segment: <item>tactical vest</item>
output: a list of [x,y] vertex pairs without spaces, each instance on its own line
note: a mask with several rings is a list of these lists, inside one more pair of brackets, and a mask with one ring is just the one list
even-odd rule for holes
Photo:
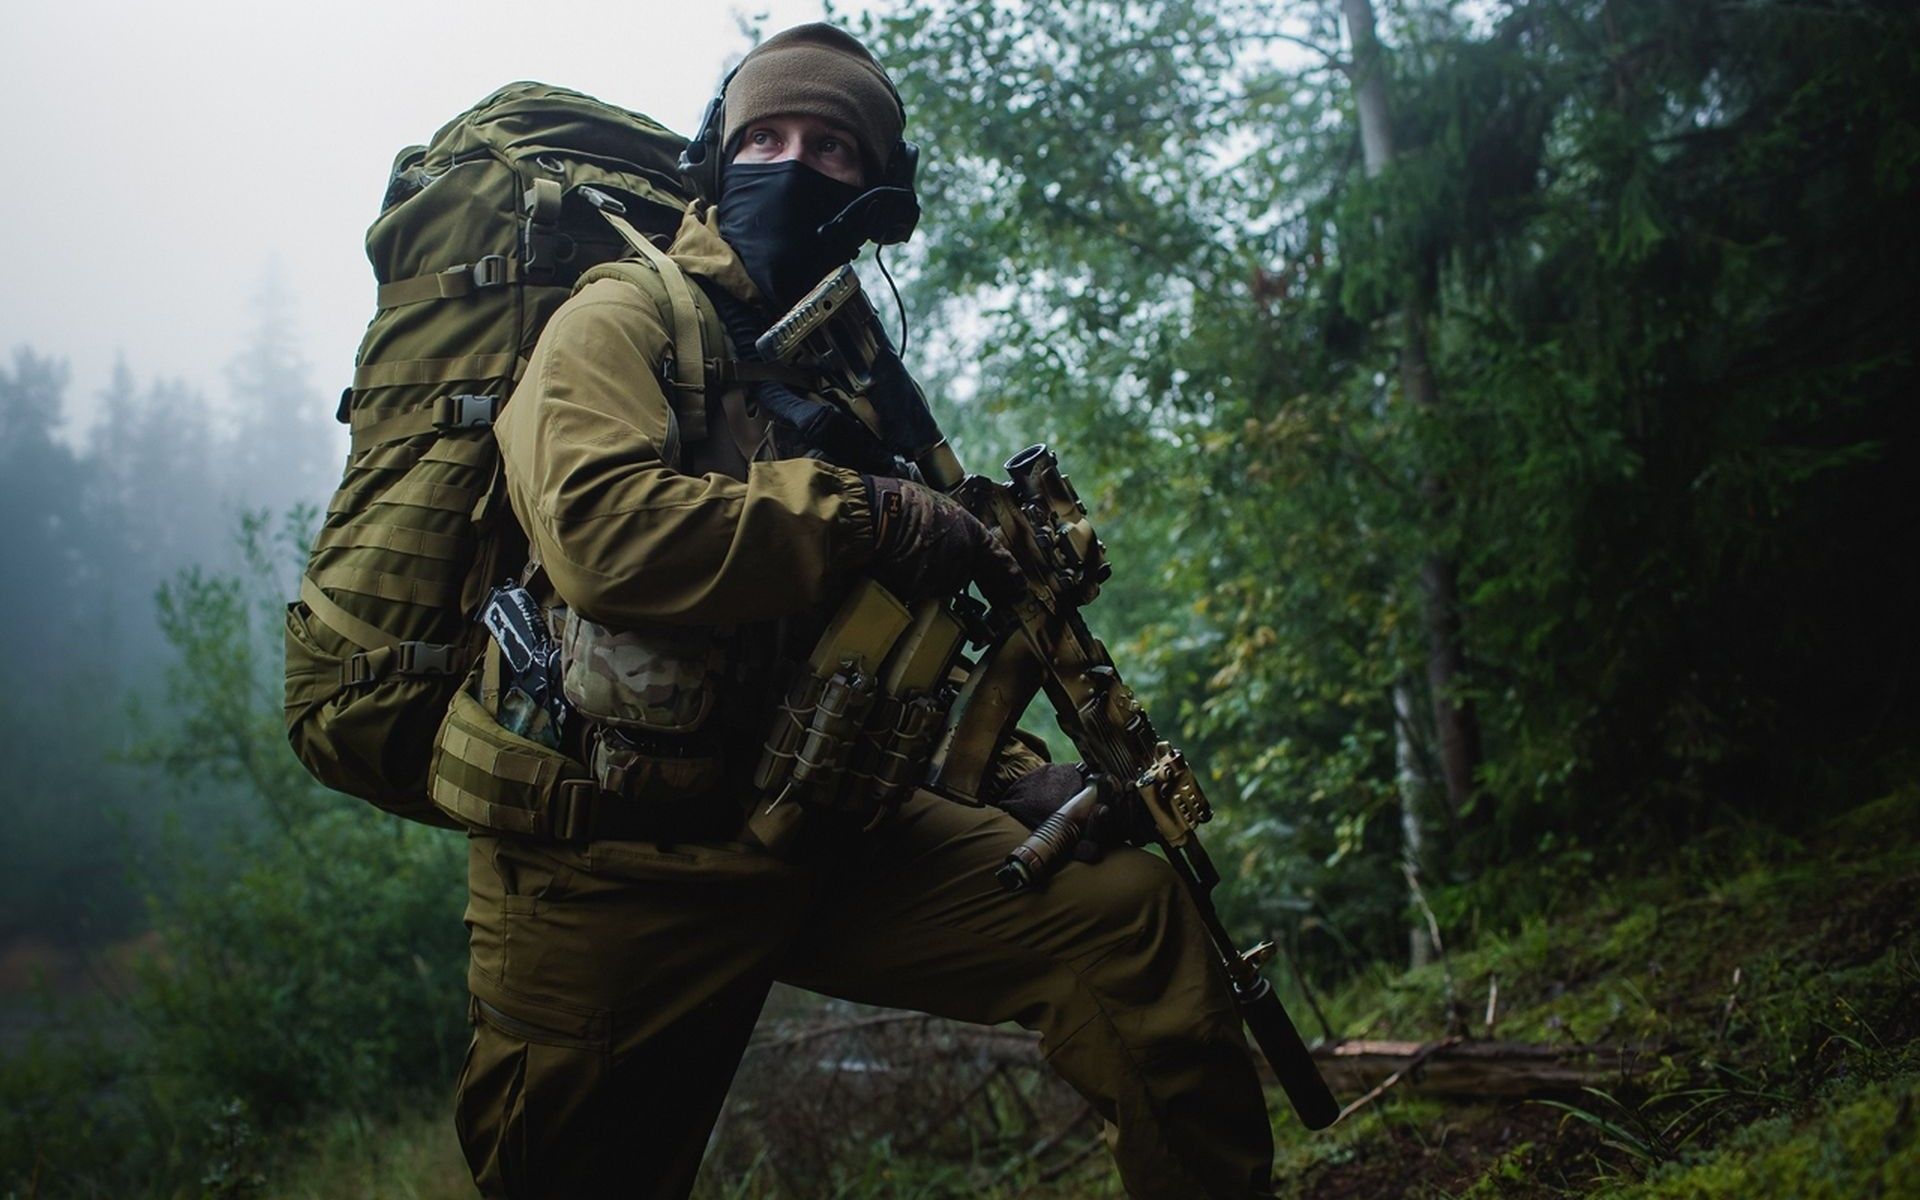
[[[951,698],[946,677],[964,635],[963,622],[944,604],[924,602],[910,611],[875,582],[859,581],[800,660],[752,662],[737,631],[683,626],[616,629],[599,625],[547,598],[550,626],[559,642],[572,734],[556,746],[542,745],[502,727],[499,654],[491,649],[470,684],[454,697],[434,758],[430,793],[441,810],[470,828],[557,839],[732,837],[750,808],[749,835],[776,850],[791,840],[805,817],[831,817],[845,828],[867,828],[885,816],[921,779]],[[752,461],[771,454],[767,420],[747,403],[747,385],[784,370],[736,361],[708,297],[696,291],[695,306],[707,377],[705,439],[690,445],[674,437],[663,467],[691,474],[715,472],[744,480]],[[673,266],[654,263],[650,246],[644,260],[608,264],[584,274],[578,287],[613,278],[657,297]],[[719,696],[747,700],[745,724],[715,728]],[[677,312],[668,328],[678,341],[686,318]]]

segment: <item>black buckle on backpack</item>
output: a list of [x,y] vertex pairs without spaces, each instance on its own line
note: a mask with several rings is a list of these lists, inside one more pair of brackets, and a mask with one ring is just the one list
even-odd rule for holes
[[509,261],[506,255],[496,255],[484,256],[471,265],[473,284],[476,289],[482,289],[504,285],[509,282]]
[[571,236],[554,228],[541,226],[529,221],[523,224],[522,273],[525,278],[538,283],[545,283],[555,279],[560,268],[572,262],[576,256],[578,246]]
[[434,425],[436,430],[468,429],[492,425],[497,417],[501,404],[501,397],[485,394],[456,394],[436,399]]
[[394,669],[399,673],[416,675],[423,674],[451,675],[457,672],[456,654],[457,646],[450,644],[438,644],[415,641],[397,643],[397,664]]

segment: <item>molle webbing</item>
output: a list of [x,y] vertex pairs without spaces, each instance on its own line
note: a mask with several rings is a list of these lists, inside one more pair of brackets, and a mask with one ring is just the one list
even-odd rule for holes
[[377,292],[377,308],[384,310],[430,301],[465,297],[478,290],[522,282],[522,272],[517,259],[504,255],[489,255],[476,262],[458,264],[439,270],[379,285]]
[[366,364],[356,369],[353,378],[354,391],[364,391],[410,385],[512,378],[519,357],[517,352],[465,355],[447,358],[417,358]]
[[[616,205],[634,238],[676,228],[689,197],[680,190],[675,163],[684,140],[646,118],[563,89],[522,82],[504,87],[441,128],[429,146],[407,148],[397,159],[366,245],[378,283],[377,302],[337,415],[351,427],[351,449],[343,477],[315,537],[299,596],[287,614],[286,716],[294,751],[320,781],[404,816],[441,825],[455,823],[428,796],[435,735],[486,638],[472,615],[492,582],[519,569],[525,541],[507,513],[499,456],[491,430],[553,312],[565,301],[580,274],[628,253],[630,239],[601,220],[596,207]],[[485,815],[526,798],[493,796],[480,778],[446,784],[480,798],[449,811]],[[704,375],[695,320],[690,387],[675,387],[698,400]],[[498,759],[504,785],[524,787],[508,757]]]
[[[505,402],[505,394],[455,393],[434,398],[431,403],[396,414],[356,413],[350,418],[352,451],[356,456],[366,450],[425,433],[491,426]],[[480,456],[491,452],[491,443],[452,443],[476,446],[476,463]],[[523,360],[513,373],[516,379],[525,370]]]

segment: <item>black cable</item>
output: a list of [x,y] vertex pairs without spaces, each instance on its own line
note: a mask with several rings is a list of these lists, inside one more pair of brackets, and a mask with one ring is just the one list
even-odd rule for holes
[[884,261],[882,246],[875,244],[875,260],[893,295],[900,321],[901,333],[898,353],[903,359],[908,349],[910,332],[903,301],[899,290]]

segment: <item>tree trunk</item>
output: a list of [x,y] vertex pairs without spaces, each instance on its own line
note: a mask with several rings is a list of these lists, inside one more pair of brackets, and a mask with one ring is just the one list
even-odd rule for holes
[[[1450,811],[1457,816],[1467,811],[1480,755],[1478,720],[1470,702],[1456,698],[1464,663],[1458,605],[1457,566],[1450,556],[1435,552],[1422,561],[1420,573],[1424,623],[1428,642],[1427,669],[1438,753]],[[1371,0],[1342,0],[1352,46],[1352,78],[1366,175],[1374,178],[1394,160],[1395,151],[1384,67]],[[1441,403],[1428,356],[1426,300],[1416,285],[1409,288],[1401,307],[1400,375],[1404,395],[1417,407],[1431,412]],[[1450,502],[1444,481],[1431,475],[1421,480],[1420,491],[1435,516],[1445,516]]]
[[[1395,750],[1397,785],[1400,801],[1403,864],[1416,872],[1420,870],[1425,844],[1423,814],[1427,783],[1426,773],[1413,737],[1414,705],[1412,688],[1405,678],[1399,678],[1392,687],[1392,701],[1395,717]],[[1424,966],[1431,960],[1433,949],[1429,935],[1417,920],[1408,929],[1408,967],[1414,969]]]

